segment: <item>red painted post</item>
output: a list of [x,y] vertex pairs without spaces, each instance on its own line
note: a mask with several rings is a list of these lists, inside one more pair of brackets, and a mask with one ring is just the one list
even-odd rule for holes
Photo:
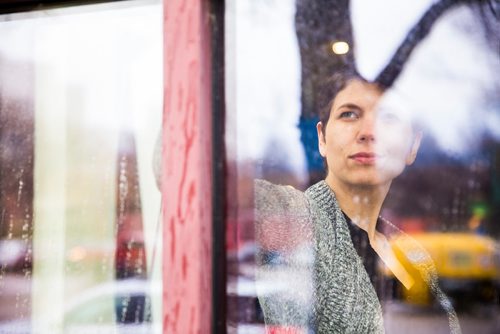
[[209,7],[208,0],[164,0],[164,73],[163,170],[162,184],[164,213],[163,214],[163,289],[163,333],[210,333],[211,321],[211,277],[212,263],[211,257],[212,209],[211,204],[212,190],[212,142],[210,50]]

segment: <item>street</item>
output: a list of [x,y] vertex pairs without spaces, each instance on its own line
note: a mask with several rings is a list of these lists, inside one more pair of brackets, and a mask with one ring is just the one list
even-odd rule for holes
[[[384,308],[384,321],[387,334],[392,333],[419,334],[423,333],[430,334],[450,333],[446,316],[432,308],[421,308],[408,305],[398,301],[394,301],[386,304]],[[500,308],[493,306],[477,306],[457,313],[463,334],[495,334],[500,333]]]

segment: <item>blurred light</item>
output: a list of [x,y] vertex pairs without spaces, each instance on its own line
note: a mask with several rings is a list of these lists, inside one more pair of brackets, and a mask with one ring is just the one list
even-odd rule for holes
[[79,246],[72,248],[69,254],[69,260],[73,262],[77,262],[82,260],[86,257],[87,253],[85,249],[82,247],[77,247]]
[[349,44],[343,41],[337,41],[339,42],[334,42],[332,45],[332,50],[335,54],[339,54],[339,55],[348,53],[349,49]]
[[481,268],[485,269],[489,269],[494,266],[494,261],[493,257],[489,254],[483,254],[479,256],[479,260],[478,261]]
[[484,202],[477,202],[472,204],[472,211],[473,215],[479,217],[477,218],[482,219],[488,215],[489,209],[488,204]]

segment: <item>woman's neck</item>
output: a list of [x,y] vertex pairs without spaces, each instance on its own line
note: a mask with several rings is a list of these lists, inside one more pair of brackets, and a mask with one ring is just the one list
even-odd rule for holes
[[361,187],[340,182],[336,182],[327,178],[325,181],[333,191],[341,209],[354,223],[367,232],[370,242],[374,239],[377,221],[381,210],[382,205],[390,188],[390,183],[382,185],[370,186],[365,186]]

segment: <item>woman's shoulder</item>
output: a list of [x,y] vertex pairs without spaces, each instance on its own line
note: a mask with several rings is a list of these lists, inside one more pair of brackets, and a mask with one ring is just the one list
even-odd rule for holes
[[298,246],[311,239],[312,231],[310,227],[310,212],[307,200],[303,192],[290,186],[282,185],[277,185],[267,181],[258,179],[254,182],[255,202],[254,211],[256,240],[261,248],[272,250],[278,250],[288,252]]
[[254,179],[254,191],[255,209],[261,213],[271,213],[275,215],[280,213],[288,216],[293,214],[302,216],[308,212],[308,204],[305,196],[303,192],[289,185],[278,185],[262,179]]

